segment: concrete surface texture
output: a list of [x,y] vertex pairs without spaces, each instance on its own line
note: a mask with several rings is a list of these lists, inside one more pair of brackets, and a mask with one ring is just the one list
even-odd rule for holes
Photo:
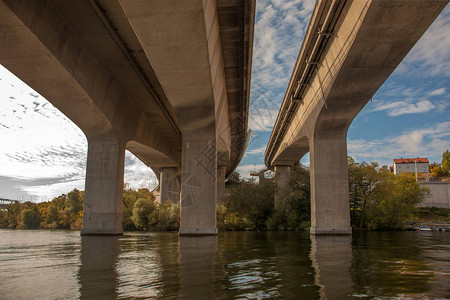
[[450,182],[420,182],[420,186],[428,188],[430,191],[430,195],[418,206],[425,207],[432,207],[445,208],[450,209]]
[[281,165],[290,166],[299,161],[306,153],[310,152],[311,164],[311,190],[312,234],[351,234],[349,217],[346,136],[348,128],[355,117],[385,81],[443,9],[448,1],[338,1],[318,1],[305,37],[265,154],[265,163],[270,169]]
[[277,190],[274,201],[276,206],[282,206],[283,204],[282,202],[284,198],[283,195],[283,189],[287,187],[289,183],[290,170],[290,166],[276,166],[274,167],[275,175],[275,181]]
[[82,234],[122,234],[121,226],[124,154],[126,148],[161,176],[161,202],[171,198],[169,194],[178,192],[176,185],[169,182],[174,173],[181,176],[181,233],[216,234],[215,207],[217,192],[216,172],[218,163],[226,168],[225,177],[235,169],[243,155],[247,136],[247,121],[255,0],[232,1],[228,0],[150,0],[87,0],[73,1],[51,0],[0,0],[0,63],[47,99],[82,129],[88,140],[88,153],[84,217]]

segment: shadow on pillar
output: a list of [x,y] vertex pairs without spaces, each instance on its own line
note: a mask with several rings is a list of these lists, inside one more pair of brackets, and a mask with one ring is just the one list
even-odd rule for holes
[[117,299],[118,295],[118,274],[116,268],[117,259],[120,252],[120,244],[119,237],[109,236],[82,236],[81,263],[78,275],[80,299]]
[[353,287],[353,283],[350,272],[352,260],[352,253],[351,236],[346,235],[338,236],[317,236],[311,235],[311,251],[310,256],[315,272],[315,285],[319,287],[320,299],[352,299]]
[[181,270],[180,274],[181,292],[181,299],[215,299],[215,264],[218,236],[208,236],[206,237],[180,237],[179,243],[180,251],[180,262]]

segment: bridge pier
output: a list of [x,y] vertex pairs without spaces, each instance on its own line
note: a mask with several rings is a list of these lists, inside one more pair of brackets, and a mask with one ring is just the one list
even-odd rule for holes
[[83,222],[83,227],[81,230],[81,235],[119,235],[123,234],[122,223],[123,197],[124,164],[125,150],[125,144],[111,137],[101,138],[88,139],[88,152],[85,191]]
[[182,174],[181,197],[181,222],[179,232],[180,235],[217,235],[216,218],[217,159],[215,134],[208,138],[208,134],[203,135],[199,133],[187,133],[183,135],[182,148]]
[[347,146],[345,134],[338,136],[336,133],[336,136],[323,138],[317,137],[310,139],[310,143],[311,201],[311,234],[352,234],[352,229],[350,225],[349,200],[348,175],[347,158]]
[[274,166],[275,176],[276,189],[275,198],[275,206],[279,207],[282,203],[284,198],[286,198],[282,194],[283,189],[287,187],[289,182],[290,170],[291,166],[280,165],[278,166]]
[[178,203],[180,198],[180,185],[178,181],[177,174],[177,168],[172,168],[160,168],[160,204],[162,204],[169,200],[173,201],[174,203]]

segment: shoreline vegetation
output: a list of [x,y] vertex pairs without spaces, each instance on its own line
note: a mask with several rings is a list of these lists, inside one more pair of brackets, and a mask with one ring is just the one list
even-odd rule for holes
[[[377,163],[355,162],[353,158],[348,157],[351,226],[356,230],[405,230],[408,225],[416,223],[450,223],[450,209],[417,207],[429,193],[428,189],[420,186],[413,173],[403,173],[396,176],[388,171],[387,167],[380,167]],[[299,231],[309,230],[310,224],[310,170],[298,164],[291,168],[288,186],[280,191],[276,191],[275,178],[267,178],[258,183],[254,180],[242,180],[236,171],[227,180],[224,200],[217,207],[217,226],[220,231]],[[13,203],[0,211],[0,228],[23,229],[63,229],[80,230],[82,226],[84,191],[75,190],[59,196],[48,202],[35,203],[31,202]],[[154,196],[147,188],[137,190],[125,189],[123,193],[123,231],[177,231],[180,223],[180,205],[169,200],[163,204],[156,203]],[[439,175],[448,175],[448,164],[443,160],[443,167],[439,167]],[[443,156],[448,158],[448,149]]]

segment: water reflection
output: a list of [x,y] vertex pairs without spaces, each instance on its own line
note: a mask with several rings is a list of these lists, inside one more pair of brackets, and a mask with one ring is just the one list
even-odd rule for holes
[[369,232],[355,234],[353,238],[353,259],[351,269],[352,277],[355,283],[355,294],[368,297],[381,296],[411,298],[426,298],[431,296],[450,297],[450,277],[448,276],[450,268],[449,236],[444,233],[431,232],[427,233],[415,232],[394,232],[386,233]]
[[78,279],[80,288],[80,295],[82,299],[116,299],[118,295],[117,290],[118,274],[116,268],[117,259],[120,252],[120,244],[119,237],[101,236],[83,236],[81,240],[82,245],[81,250],[81,263],[78,275]]
[[214,284],[216,279],[215,268],[216,261],[217,239],[216,235],[209,237],[180,237],[179,243],[180,261],[181,270],[180,274],[181,290],[181,299],[214,299],[216,294]]
[[350,272],[352,259],[352,240],[351,236],[311,236],[311,251],[310,256],[315,272],[315,283],[320,289],[320,299],[343,299],[352,298],[352,291],[353,283]]
[[348,298],[381,299],[444,299],[450,297],[450,234],[432,232],[428,233],[412,232],[355,233],[352,237],[311,236],[307,233],[285,232],[221,232],[218,237],[179,238],[177,233],[128,233],[122,237],[81,237],[75,232],[51,231],[0,231],[0,299],[156,299],[210,299],[214,298],[239,299],[344,299]]

